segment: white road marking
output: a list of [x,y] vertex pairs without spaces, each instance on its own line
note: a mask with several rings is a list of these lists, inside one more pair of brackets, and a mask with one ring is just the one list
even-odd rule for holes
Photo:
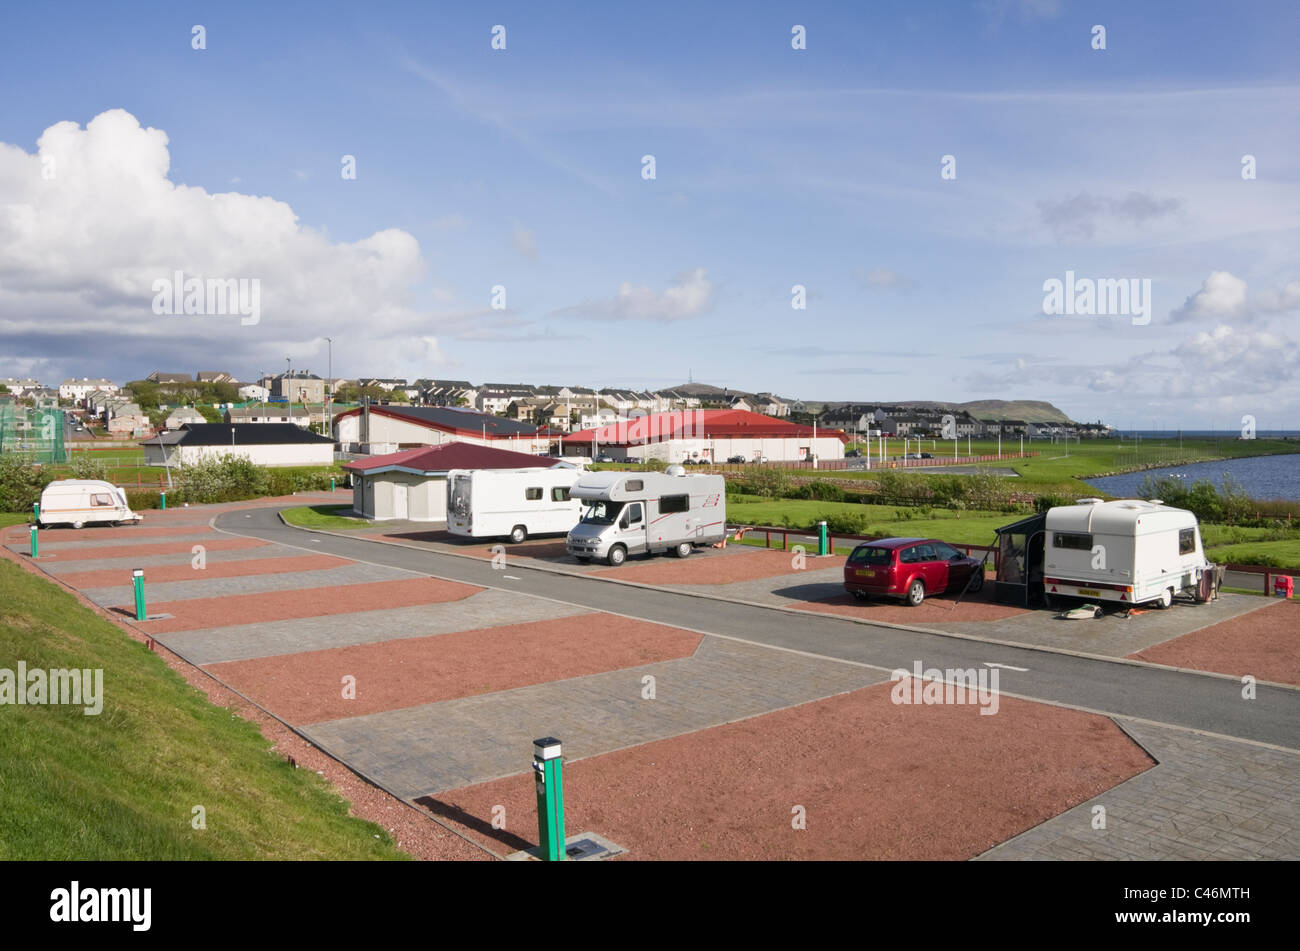
[[1021,672],[1028,672],[1029,669],[1012,666],[999,663],[995,663],[985,662],[985,667],[1006,669]]
[[503,575],[502,577],[505,579],[514,580],[523,580],[517,576]]

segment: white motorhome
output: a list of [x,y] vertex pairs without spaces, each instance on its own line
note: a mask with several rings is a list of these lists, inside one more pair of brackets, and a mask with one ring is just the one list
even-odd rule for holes
[[115,525],[122,522],[139,522],[143,517],[129,508],[124,490],[106,481],[92,480],[57,480],[48,484],[42,493],[38,523],[42,527],[57,525],[70,525],[76,529],[88,524],[106,523]]
[[1194,513],[1164,505],[1158,500],[1122,500],[1107,502],[1092,498],[1078,500],[1075,505],[1054,507],[1047,511],[1043,539],[1043,587],[1048,600],[1060,596],[1169,607],[1177,594],[1188,594],[1202,602],[1214,598],[1222,581],[1222,568],[1207,562]]
[[673,465],[663,473],[649,472],[605,471],[584,475],[572,488],[573,497],[589,504],[581,522],[572,528],[567,537],[566,551],[582,563],[598,557],[617,567],[631,554],[672,550],[677,557],[688,557],[695,545],[716,543],[725,537],[725,480],[721,475],[687,474],[682,466]]
[[469,537],[503,537],[519,544],[532,535],[565,533],[578,522],[582,511],[582,503],[570,497],[570,490],[581,474],[579,470],[566,466],[550,468],[450,470],[447,476],[447,529],[453,534]]

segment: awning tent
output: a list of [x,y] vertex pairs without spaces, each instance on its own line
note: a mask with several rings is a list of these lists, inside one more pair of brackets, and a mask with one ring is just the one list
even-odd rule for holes
[[1025,607],[1041,604],[1044,596],[1043,571],[1046,513],[1039,513],[997,529],[999,556],[994,595],[997,602]]

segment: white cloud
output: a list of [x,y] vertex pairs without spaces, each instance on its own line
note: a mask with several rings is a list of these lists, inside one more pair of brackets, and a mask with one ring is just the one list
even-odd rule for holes
[[[384,229],[358,241],[337,243],[301,224],[289,204],[269,198],[174,184],[169,178],[168,136],[160,129],[142,128],[133,115],[117,108],[96,116],[84,129],[71,121],[58,122],[40,136],[37,155],[0,142],[0,332],[10,359],[53,354],[89,373],[113,354],[128,373],[144,361],[205,367],[218,356],[237,372],[288,356],[324,354],[320,338],[329,335],[347,340],[345,364],[390,359],[395,341],[402,341],[404,357],[426,359],[438,356],[428,312],[413,306],[413,285],[424,278],[426,267],[416,238],[401,229]],[[154,315],[152,282],[177,272],[204,279],[260,279],[261,322],[242,327],[238,317]],[[420,344],[406,349],[403,342],[415,337]]]
[[1186,299],[1184,305],[1171,313],[1171,320],[1191,320],[1203,318],[1221,319],[1243,317],[1247,310],[1247,282],[1226,271],[1213,271],[1204,281],[1200,290]]
[[614,298],[591,301],[557,311],[561,315],[572,315],[610,319],[639,319],[673,321],[694,318],[712,310],[716,290],[703,267],[677,275],[674,283],[660,293],[648,287],[634,285],[629,282],[621,283]]
[[1300,281],[1292,281],[1279,290],[1268,290],[1259,294],[1255,302],[1256,307],[1259,311],[1268,313],[1283,312],[1300,309]]

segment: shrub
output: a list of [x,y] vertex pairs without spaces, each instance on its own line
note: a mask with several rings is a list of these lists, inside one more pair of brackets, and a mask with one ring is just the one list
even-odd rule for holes
[[38,501],[44,488],[54,477],[44,472],[42,467],[35,464],[35,457],[29,454],[9,452],[2,452],[0,456],[0,510],[11,512],[31,512],[34,503]]
[[784,497],[789,493],[790,481],[788,476],[783,470],[757,466],[755,470],[747,474],[745,483],[749,492],[762,497]]
[[822,501],[844,501],[845,493],[842,488],[832,483],[817,480],[800,485],[803,493],[798,497]]
[[865,513],[842,512],[833,514],[820,515],[815,521],[826,521],[829,532],[864,535],[868,532],[868,519]]
[[649,458],[644,461],[644,467],[646,471],[662,472],[667,468],[667,464],[664,459],[656,458]]
[[270,476],[267,469],[257,466],[245,457],[226,455],[221,457],[204,459],[180,468],[179,473],[183,486],[174,494],[178,502],[209,503],[240,500],[265,495],[270,483]]
[[160,491],[153,489],[127,489],[126,494],[128,506],[134,511],[142,511],[152,509],[158,509],[160,505],[159,499]]
[[1034,503],[1034,510],[1038,513],[1043,513],[1052,508],[1072,504],[1073,500],[1067,499],[1059,495],[1045,494],[1036,497]]
[[103,461],[83,452],[78,454],[74,453],[71,460],[71,478],[90,480],[108,480],[108,467]]

